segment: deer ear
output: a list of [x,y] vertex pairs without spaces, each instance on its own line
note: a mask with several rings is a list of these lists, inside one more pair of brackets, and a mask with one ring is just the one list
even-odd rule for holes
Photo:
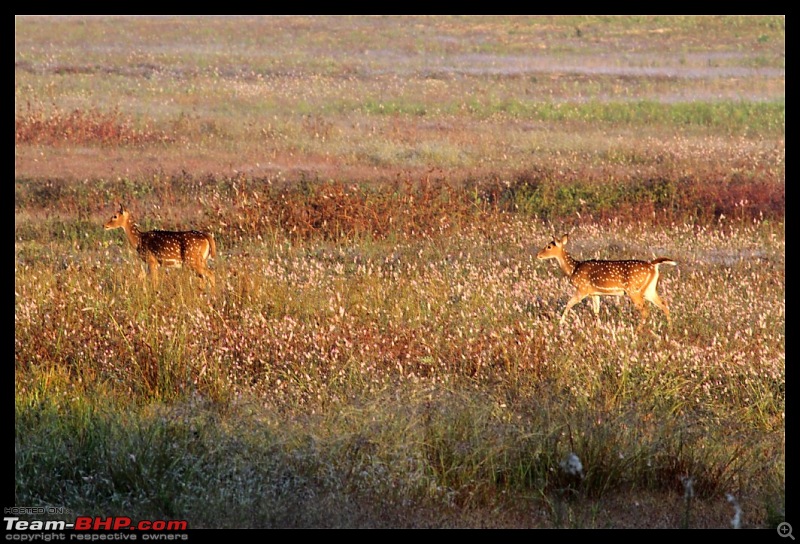
[[561,239],[561,245],[565,245],[568,241],[569,237],[568,238],[568,234],[564,234]]

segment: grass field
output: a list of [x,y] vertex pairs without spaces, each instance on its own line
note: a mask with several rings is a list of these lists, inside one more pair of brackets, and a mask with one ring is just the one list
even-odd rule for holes
[[[785,19],[775,17],[16,17],[15,26],[15,505],[68,507],[61,520],[81,515],[187,520],[190,528],[368,527],[617,528],[773,528],[785,518]],[[639,314],[628,298],[604,297],[597,318],[583,301],[558,325],[572,288],[555,263],[534,258],[551,238],[570,233],[569,251],[577,259],[675,259],[678,267],[662,267],[659,291],[670,307],[672,326],[653,305],[645,331],[637,332]],[[141,264],[120,231],[102,229],[122,201],[144,229],[207,230],[217,239],[216,289],[208,289],[184,270],[166,271],[157,289],[137,277]]]

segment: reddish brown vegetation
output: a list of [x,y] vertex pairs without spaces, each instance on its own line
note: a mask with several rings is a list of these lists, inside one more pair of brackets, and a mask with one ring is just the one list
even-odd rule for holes
[[76,109],[69,111],[56,108],[49,112],[42,108],[33,106],[29,102],[23,115],[15,116],[15,143],[54,145],[69,144],[130,145],[172,141],[169,136],[148,126],[138,129],[133,127],[133,123],[128,119],[123,118],[117,108],[107,113],[96,109],[86,110]]
[[[701,178],[630,180],[609,188],[578,181],[561,183],[547,176],[522,172],[512,183],[493,180],[446,181],[442,179],[409,180],[368,184],[337,182],[302,182],[275,187],[268,180],[240,178],[225,205],[221,201],[214,212],[232,231],[254,235],[278,230],[291,237],[302,238],[350,239],[365,236],[381,239],[391,235],[406,237],[427,236],[449,231],[467,223],[490,225],[512,213],[562,221],[611,220],[666,224],[687,221],[706,224],[724,219],[731,221],[750,221],[754,219],[782,219],[785,214],[785,185],[758,180],[709,180]],[[187,190],[186,177],[175,177],[168,183],[176,185],[174,193]],[[217,185],[222,181],[211,177],[203,185]]]

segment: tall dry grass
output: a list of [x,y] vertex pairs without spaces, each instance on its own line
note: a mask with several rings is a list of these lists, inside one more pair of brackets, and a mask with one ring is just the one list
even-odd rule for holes
[[[210,508],[197,510],[198,492],[172,487],[185,477],[201,489],[219,489],[214,501],[233,500],[218,453],[245,473],[230,480],[274,496],[254,505],[236,492],[236,500],[252,509],[252,526],[409,526],[440,525],[473,526],[487,508],[508,509],[497,526],[603,526],[601,519],[587,519],[582,508],[625,493],[680,493],[681,478],[692,477],[702,514],[693,517],[703,526],[724,526],[724,518],[708,513],[730,493],[739,498],[753,526],[765,525],[780,510],[784,439],[785,369],[784,235],[780,222],[743,220],[726,229],[685,224],[656,228],[617,223],[585,223],[573,233],[575,254],[585,258],[672,256],[680,266],[660,280],[674,317],[672,329],[654,312],[649,325],[654,334],[636,335],[637,313],[626,301],[604,301],[597,320],[586,305],[578,306],[564,328],[556,324],[570,290],[560,272],[532,258],[551,235],[550,225],[491,207],[466,209],[434,199],[416,202],[416,218],[464,213],[463,220],[440,231],[407,229],[401,220],[383,237],[348,231],[330,220],[313,235],[295,236],[294,229],[254,223],[237,238],[221,238],[217,293],[209,295],[188,274],[168,273],[158,293],[136,281],[137,260],[121,238],[95,228],[41,245],[32,240],[19,246],[15,272],[15,325],[17,424],[34,438],[19,437],[20,450],[31,452],[43,429],[55,429],[68,449],[93,447],[72,436],[73,417],[97,425],[98,446],[132,424],[156,444],[126,443],[119,452],[88,450],[90,462],[64,465],[54,450],[44,457],[70,481],[86,479],[90,466],[111,466],[127,450],[132,457],[108,475],[102,486],[50,493],[24,468],[16,483],[20,500],[60,500],[85,505],[110,492],[103,508],[165,514],[155,496],[166,493],[196,525],[235,525],[243,520],[212,521]],[[154,447],[199,450],[192,461],[154,461],[164,492],[126,480],[128,472]],[[271,467],[287,454],[296,486],[282,494],[251,453]],[[559,472],[560,461],[574,451],[586,469],[580,481]],[[375,511],[363,518],[356,513],[376,497],[397,515],[378,524]],[[307,493],[326,498],[300,514],[291,507]],[[327,503],[346,499],[358,505],[331,518]],[[350,200],[344,189],[338,196],[325,192],[345,217]],[[434,521],[416,511],[419,505],[449,513]],[[145,493],[147,507],[137,508],[130,493]],[[252,451],[243,455],[235,445],[243,434]],[[220,218],[239,218],[238,208],[228,208]],[[313,214],[318,201],[309,198],[306,213]],[[118,419],[133,406],[132,422]],[[386,202],[366,206],[377,215]],[[641,524],[659,524],[650,512]],[[199,471],[183,463],[214,467]],[[513,505],[530,504],[524,515]],[[284,517],[269,515],[276,506]]]
[[[773,527],[785,519],[785,23],[776,17],[378,18],[21,18],[15,26],[15,505],[67,507],[67,514],[189,520],[189,527]],[[673,317],[672,328],[654,311],[645,334],[635,334],[638,314],[627,299],[603,300],[597,319],[586,304],[576,306],[562,328],[557,321],[572,290],[558,269],[533,257],[552,235],[567,232],[579,258],[648,258],[665,254],[679,263],[659,280]],[[120,200],[129,205],[143,229],[210,230],[218,242],[217,291],[206,293],[186,271],[168,271],[157,291],[136,279],[140,263],[120,234],[100,228]]]

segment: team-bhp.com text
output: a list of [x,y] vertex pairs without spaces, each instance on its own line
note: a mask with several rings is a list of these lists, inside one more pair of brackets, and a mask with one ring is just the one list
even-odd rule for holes
[[[185,531],[188,527],[188,523],[184,520],[143,520],[135,522],[127,517],[96,517],[82,516],[76,518],[75,522],[69,523],[62,520],[32,521],[22,520],[17,517],[3,517],[7,533],[6,540],[32,541],[69,540],[139,540],[184,540],[188,539],[186,534],[169,533],[168,531]],[[88,531],[113,531],[108,533],[88,533]],[[153,532],[143,532],[137,535],[134,531],[155,531]],[[74,531],[67,534],[66,530]]]

